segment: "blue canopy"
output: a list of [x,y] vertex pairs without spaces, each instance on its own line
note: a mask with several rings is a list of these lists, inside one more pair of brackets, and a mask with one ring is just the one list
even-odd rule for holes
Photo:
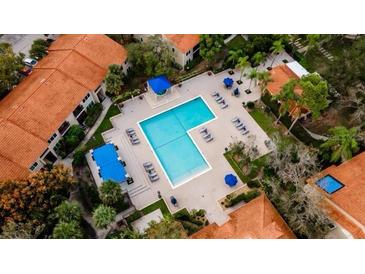
[[225,182],[228,186],[232,187],[236,185],[238,181],[236,177],[236,176],[233,175],[233,174],[229,174],[225,176]]
[[172,86],[170,82],[165,75],[161,75],[154,78],[152,78],[147,81],[149,85],[155,94],[159,95],[163,95],[166,91],[166,90]]
[[234,82],[232,78],[225,78],[223,81],[227,88],[228,87],[232,87],[233,83]]
[[115,146],[112,144],[106,144],[97,148],[93,151],[92,155],[96,163],[96,165],[100,167],[100,175],[104,181],[111,180],[120,183],[126,181],[126,172],[122,164],[118,159],[118,155]]

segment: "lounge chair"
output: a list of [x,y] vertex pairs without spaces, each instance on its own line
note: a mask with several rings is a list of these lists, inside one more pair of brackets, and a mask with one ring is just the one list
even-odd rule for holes
[[241,122],[236,123],[234,124],[236,128],[242,127],[244,124]]
[[199,128],[199,132],[202,133],[207,133],[208,132],[207,128],[203,127],[200,129]]
[[150,172],[154,171],[154,167],[152,166],[147,166],[149,167],[144,167],[146,172]]
[[235,123],[240,121],[239,117],[235,116],[237,117],[235,117],[232,119],[231,120],[232,123]]
[[213,140],[214,139],[213,136],[208,137],[210,138],[206,138],[204,139],[207,143]]
[[130,134],[130,133],[134,133],[136,131],[132,128],[128,128],[127,130],[126,128],[126,132]]
[[244,128],[241,132],[242,135],[245,135],[249,133],[249,130],[245,129]]
[[153,177],[158,176],[158,175],[154,169],[153,171],[148,173],[149,177]]
[[228,104],[227,103],[223,103],[221,106],[221,109],[224,109],[228,107]]
[[150,181],[153,182],[154,182],[159,180],[159,176],[157,175],[153,177],[149,177]]
[[211,135],[212,134],[208,133],[201,136],[205,139],[212,137],[211,136]]
[[219,93],[215,91],[211,93],[211,96],[216,97],[214,96],[219,96]]
[[218,96],[215,100],[217,101],[215,102],[219,102],[218,103],[224,100],[222,96]]
[[150,162],[146,162],[144,163],[143,164],[143,165],[146,169],[146,167],[150,167],[154,165]]
[[138,139],[134,139],[132,140],[131,141],[132,145],[135,145],[140,143],[140,140]]

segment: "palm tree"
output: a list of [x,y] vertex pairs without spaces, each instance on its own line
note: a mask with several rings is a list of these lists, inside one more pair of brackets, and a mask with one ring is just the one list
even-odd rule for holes
[[55,212],[57,217],[59,221],[68,222],[75,221],[79,222],[81,219],[81,209],[78,203],[74,202],[65,201],[55,208]]
[[239,58],[243,56],[243,52],[242,49],[232,49],[234,50],[229,50],[228,52],[228,56],[227,61],[231,63],[234,67],[235,66],[239,59]]
[[318,47],[321,36],[320,34],[308,34],[307,36],[306,34],[307,48],[304,54],[305,55],[312,49]]
[[264,62],[265,57],[263,53],[261,52],[256,52],[252,57],[253,64],[256,66],[259,66],[260,65],[263,60]]
[[276,40],[278,41],[274,41],[272,47],[271,46],[270,50],[274,56],[274,57],[270,66],[271,67],[272,67],[276,58],[278,54],[284,51],[284,45],[283,45],[281,40]]
[[115,221],[116,215],[116,211],[112,208],[108,206],[102,205],[100,205],[94,210],[92,218],[97,229],[104,229],[108,227],[111,223]]
[[245,69],[250,66],[250,62],[248,60],[249,57],[247,56],[243,57],[240,57],[238,60],[237,65],[236,63],[236,68],[239,68],[241,71],[241,73],[239,81],[242,81],[242,79],[244,72]]
[[276,100],[280,102],[279,115],[275,123],[277,124],[281,117],[286,114],[289,110],[292,105],[293,107],[293,102],[297,101],[297,96],[294,91],[296,85],[296,81],[292,80],[291,80],[283,86],[278,95],[272,97],[272,100]]
[[260,88],[263,93],[266,89],[267,85],[270,81],[272,81],[270,73],[267,71],[261,71],[263,72],[258,72],[257,79],[258,79]]
[[321,145],[321,148],[327,150],[332,150],[330,161],[332,162],[336,162],[340,160],[343,162],[352,158],[353,154],[359,150],[359,146],[356,137],[359,131],[355,128],[348,129],[342,126],[338,126],[333,128],[329,130],[330,136],[328,140]]
[[103,183],[99,189],[100,195],[100,199],[102,200],[103,204],[110,206],[115,206],[118,202],[122,202],[123,200],[123,196],[121,188],[119,184],[110,180],[107,181]]
[[249,90],[251,87],[252,81],[255,80],[255,86],[257,85],[257,81],[258,75],[257,69],[252,69],[249,74],[248,77],[249,80],[250,78]]
[[54,228],[52,237],[55,239],[81,239],[83,238],[83,234],[80,226],[76,221],[66,222],[61,221],[61,222],[57,224]]

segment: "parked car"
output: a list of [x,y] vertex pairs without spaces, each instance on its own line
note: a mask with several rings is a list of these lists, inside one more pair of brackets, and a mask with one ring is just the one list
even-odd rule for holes
[[28,57],[24,59],[23,58],[23,62],[26,66],[33,67],[36,65],[37,65],[38,62],[34,59]]
[[25,75],[23,76],[27,76],[31,74],[32,72],[32,67],[30,66],[25,66],[20,70],[20,74]]

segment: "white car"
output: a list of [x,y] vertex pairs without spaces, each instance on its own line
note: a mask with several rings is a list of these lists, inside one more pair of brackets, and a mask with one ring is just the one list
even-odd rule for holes
[[28,66],[33,67],[36,65],[37,65],[38,62],[34,59],[30,58],[27,58],[23,59],[24,64]]

